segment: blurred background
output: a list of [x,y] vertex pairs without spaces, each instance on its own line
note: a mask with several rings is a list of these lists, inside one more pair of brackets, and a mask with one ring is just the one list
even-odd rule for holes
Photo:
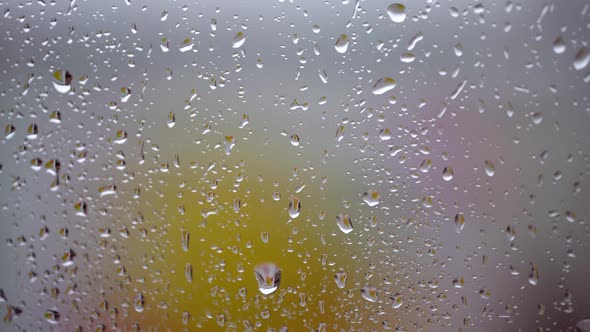
[[[0,247],[0,310],[2,331],[178,331],[182,330],[229,331],[574,331],[578,321],[590,317],[588,195],[589,158],[590,4],[586,1],[548,2],[423,1],[400,3],[377,1],[241,1],[36,1],[0,3],[0,124],[4,132],[0,146],[0,233],[5,244]],[[273,285],[279,288],[268,296],[262,291]]]

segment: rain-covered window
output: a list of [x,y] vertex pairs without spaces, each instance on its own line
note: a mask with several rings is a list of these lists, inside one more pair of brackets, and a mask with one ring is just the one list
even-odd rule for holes
[[553,1],[420,0],[401,3],[369,0],[169,1],[121,0],[9,0],[0,2],[0,262],[0,331],[243,331],[590,331],[590,226],[590,2],[583,0]]

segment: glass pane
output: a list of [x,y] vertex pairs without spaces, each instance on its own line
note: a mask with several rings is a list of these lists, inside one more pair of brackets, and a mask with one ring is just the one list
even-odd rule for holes
[[532,331],[589,330],[590,306],[588,245],[590,105],[590,4],[586,1],[417,1],[401,3],[359,0],[321,1],[75,1],[1,1],[0,124],[4,130],[0,145],[0,232],[5,243],[0,252],[0,313],[4,318],[1,331],[203,330],[208,331]]

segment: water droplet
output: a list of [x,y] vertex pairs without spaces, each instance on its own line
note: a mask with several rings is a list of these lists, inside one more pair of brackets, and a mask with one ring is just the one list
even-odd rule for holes
[[401,23],[405,21],[406,17],[406,6],[400,3],[393,3],[387,7],[387,12],[391,20],[396,23]]
[[192,50],[192,49],[194,45],[191,38],[186,38],[181,44],[179,48],[179,51],[182,52],[186,52]]
[[56,70],[53,74],[53,85],[56,90],[60,93],[64,94],[70,92],[71,88],[72,76],[68,71],[61,69],[63,70]]
[[397,293],[392,296],[391,297],[392,303],[392,307],[395,309],[400,308],[403,303],[403,296],[399,293]]
[[454,175],[453,170],[451,167],[444,167],[443,171],[442,176],[445,181],[450,181],[452,180]]
[[381,141],[387,141],[391,139],[392,137],[391,130],[388,128],[383,128],[385,129],[381,129],[379,133],[379,137]]
[[432,162],[430,159],[426,159],[422,161],[419,168],[422,173],[426,173],[430,170],[432,163]]
[[281,275],[281,271],[276,264],[272,263],[263,263],[256,266],[254,270],[255,275],[258,285],[259,290],[262,294],[267,295],[272,293],[276,291],[280,285]]
[[181,230],[181,246],[183,250],[184,251],[188,251],[189,247],[190,234],[189,231],[183,228]]
[[54,310],[47,310],[44,315],[45,318],[49,323],[53,324],[57,324],[59,320],[60,317],[59,312],[58,312]]
[[463,228],[464,228],[465,222],[464,214],[463,213],[460,213],[456,214],[454,219],[455,227],[456,231],[458,234],[462,232]]
[[129,88],[123,87],[122,87],[120,91],[121,93],[121,101],[124,103],[128,101],[130,99],[131,95],[131,91]]
[[346,285],[347,277],[347,273],[341,270],[334,275],[335,282],[338,288],[344,288]]
[[296,218],[299,216],[301,209],[301,203],[298,197],[292,196],[290,199],[289,204],[288,211],[291,218]]
[[235,48],[240,48],[244,43],[246,38],[244,33],[241,31],[239,32],[237,32],[232,41],[232,47]]
[[341,213],[342,214],[338,214],[336,218],[336,222],[341,231],[345,234],[346,234],[350,233],[353,229],[352,220],[351,222],[350,215]]
[[14,135],[16,130],[14,126],[10,124],[7,124],[5,127],[5,139],[11,139]]
[[529,273],[528,280],[531,285],[537,286],[539,281],[539,274],[537,266],[531,263],[531,270]]
[[411,63],[415,60],[415,56],[413,53],[405,52],[407,53],[403,53],[400,57],[400,60],[405,63]]
[[554,53],[559,54],[561,54],[565,52],[566,48],[566,44],[564,40],[560,36],[556,38],[553,43],[553,49]]
[[226,155],[230,155],[231,153],[231,151],[235,145],[235,143],[236,141],[234,136],[225,136],[225,153]]
[[144,297],[142,293],[137,293],[135,297],[133,302],[134,308],[136,311],[140,313],[143,312],[144,308]]
[[299,136],[296,134],[292,134],[290,138],[290,143],[294,146],[299,146],[300,142]]
[[348,36],[345,34],[341,34],[338,38],[336,42],[334,47],[337,52],[342,54],[346,52],[348,48],[349,42]]
[[484,167],[486,174],[490,177],[494,176],[495,172],[495,167],[492,161],[490,160],[485,160],[484,163]]
[[336,132],[336,141],[339,142],[344,138],[344,134],[345,126],[341,125],[342,126],[339,126]]
[[371,207],[378,205],[380,201],[380,196],[378,191],[374,190],[369,190],[363,193],[363,201],[368,205]]
[[328,76],[325,70],[323,69],[319,69],[319,76],[322,82],[325,84],[328,82]]
[[585,47],[581,47],[578,51],[575,56],[573,65],[576,70],[579,71],[583,70],[590,62],[590,51]]
[[364,286],[361,290],[361,294],[364,299],[370,302],[374,302],[373,303],[377,301],[377,296],[378,296],[376,287],[368,286]]
[[372,93],[376,95],[380,95],[385,93],[389,91],[395,87],[396,86],[396,82],[393,78],[387,77],[378,80],[374,85],[372,89]]

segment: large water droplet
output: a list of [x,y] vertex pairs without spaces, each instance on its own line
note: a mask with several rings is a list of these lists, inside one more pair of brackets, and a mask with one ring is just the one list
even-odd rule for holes
[[296,218],[299,216],[301,209],[301,203],[298,197],[294,197],[294,196],[290,198],[288,210],[291,218]]
[[338,38],[336,42],[334,47],[337,52],[342,54],[346,52],[348,48],[349,42],[348,36],[345,34],[341,34]]
[[63,70],[56,70],[53,74],[53,79],[54,77],[53,84],[54,88],[60,93],[64,94],[70,92],[71,88],[72,76],[68,71],[61,69]]
[[335,282],[338,288],[344,288],[346,285],[347,277],[347,273],[341,270],[334,275]]
[[376,95],[380,95],[385,93],[392,89],[396,86],[396,81],[392,78],[388,77],[386,77],[378,80],[374,85],[372,89],[372,93]]
[[137,293],[135,297],[133,302],[134,308],[137,312],[143,312],[145,303],[144,301],[144,297],[142,293]]
[[578,51],[575,56],[573,64],[575,69],[578,71],[583,70],[590,62],[590,53],[586,47],[581,47]]
[[239,32],[237,32],[232,41],[232,47],[235,48],[240,48],[244,43],[246,38],[243,32],[241,31]]
[[444,167],[442,176],[445,181],[450,181],[452,180],[454,175],[453,170],[451,167]]
[[376,287],[368,286],[364,286],[361,290],[361,294],[364,299],[370,302],[376,302],[378,294],[377,293],[377,289]]
[[363,201],[368,205],[371,207],[378,205],[380,201],[380,196],[378,191],[374,190],[369,190],[363,193]]
[[403,23],[406,18],[406,6],[400,3],[393,3],[387,7],[387,12],[391,20],[396,23]]
[[345,234],[346,234],[350,233],[353,229],[352,220],[351,222],[350,215],[341,213],[342,214],[338,214],[336,218],[336,222],[341,231]]
[[489,177],[492,177],[495,173],[495,167],[492,161],[490,160],[485,160],[484,164],[484,168],[486,173]]
[[254,270],[255,276],[258,284],[259,290],[262,294],[267,295],[275,292],[278,288],[280,284],[281,276],[281,271],[276,264],[272,263],[263,263],[256,266]]
[[558,37],[554,40],[553,45],[553,49],[554,53],[559,54],[561,54],[565,52],[566,48],[566,44],[562,37]]

